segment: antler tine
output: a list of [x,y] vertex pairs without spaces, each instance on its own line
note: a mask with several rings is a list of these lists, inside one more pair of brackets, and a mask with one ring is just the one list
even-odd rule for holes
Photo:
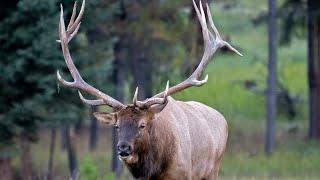
[[218,31],[215,25],[214,24],[210,10],[210,8],[208,4],[206,4],[207,9],[207,13],[209,20],[209,24],[210,22],[211,27],[213,30],[215,34],[218,39],[221,39],[220,33]]
[[[197,16],[200,17],[198,16],[202,17],[199,19],[200,23],[203,28],[202,27],[202,32],[205,46],[206,48],[209,44],[207,43],[211,42],[208,40],[210,40],[209,33],[209,29],[207,27],[207,22],[205,14],[203,9],[202,2],[201,0],[200,1],[200,12],[201,14]],[[199,13],[199,11],[196,12]]]
[[[193,3],[197,16],[202,27],[207,27],[207,24],[205,15],[202,5],[201,0],[200,3],[200,11],[196,5],[195,1],[193,0]],[[209,39],[209,35],[210,31],[206,28],[202,28],[202,30],[203,38],[205,39],[204,44],[205,42],[205,46],[207,46],[207,41],[208,43],[207,39]]]
[[214,24],[210,10],[209,6],[210,5],[206,4],[207,9],[207,13],[209,20],[210,25],[214,32],[216,36],[216,40],[220,40],[223,46],[225,46],[230,50],[234,52],[240,56],[243,56],[240,52],[233,47],[227,42],[223,40],[222,39],[219,32],[218,31],[215,25]]
[[92,105],[93,106],[97,106],[105,104],[105,103],[102,99],[94,100],[89,100],[83,97],[82,93],[79,91],[78,92],[79,96],[82,102],[86,104]]
[[169,81],[168,79],[166,86],[165,93],[164,94],[164,98],[167,98],[168,96],[169,85]]
[[138,94],[138,87],[136,87],[136,88],[133,99],[133,103],[136,107],[137,105],[137,100],[138,96],[137,98]]
[[[202,80],[200,80],[204,70],[208,64],[210,60],[217,50],[222,47],[226,47],[237,54],[241,56],[243,55],[233,47],[227,42],[222,39],[219,32],[213,22],[212,16],[210,12],[209,4],[205,4],[207,9],[205,14],[202,4],[201,0],[200,0],[199,7],[196,4],[194,0],[192,0],[197,16],[201,26],[204,44],[204,52],[201,60],[198,66],[195,71],[191,74],[189,78],[178,84],[168,89],[167,95],[171,95],[178,92],[193,86],[201,86],[206,83],[208,79],[208,75]],[[163,96],[166,92],[160,92],[151,98],[158,98]],[[207,23],[206,14],[207,15],[210,26],[213,32],[210,31]]]
[[77,34],[81,24],[81,21],[76,27],[76,28],[70,35],[68,39],[68,43],[72,40],[75,35]]
[[[74,5],[71,18],[70,19],[66,32],[67,39],[67,43],[69,43],[77,33],[80,27],[81,23],[81,19],[84,12],[85,2],[85,0],[83,0],[80,12],[76,20],[77,21],[75,21],[77,5],[77,0],[74,4]],[[62,19],[64,19],[63,16],[63,8],[61,4],[60,6],[62,10]],[[61,24],[60,22],[59,24],[59,35],[60,33],[61,28]],[[61,40],[57,40],[58,43],[61,43]],[[60,21],[61,23],[61,15],[60,17]],[[63,27],[65,30],[65,25]],[[64,22],[63,23],[64,25]]]
[[61,11],[60,15],[59,32],[60,42],[62,47],[63,55],[65,59],[67,65],[74,80],[74,82],[73,83],[65,81],[61,76],[58,70],[57,72],[58,80],[62,80],[65,82],[61,84],[65,84],[74,87],[78,86],[77,81],[83,81],[79,73],[72,60],[69,50],[67,46],[67,40],[68,38],[66,33],[64,20],[63,13],[63,7],[64,6],[60,5]]
[[134,97],[133,104],[138,107],[142,109],[147,109],[152,106],[155,105],[162,105],[166,103],[167,101],[169,86],[169,81],[167,81],[167,83],[164,95],[162,98],[155,98],[147,99],[143,101],[139,101],[137,100],[138,88],[136,90]]
[[73,82],[69,82],[63,79],[57,70],[57,78],[61,84],[67,87],[73,88],[87,92],[97,97],[97,100],[89,100],[84,98],[80,91],[79,92],[80,99],[85,103],[91,105],[97,106],[98,105],[108,105],[116,109],[121,109],[125,107],[123,104],[97,89],[85,82],[78,71],[73,62],[68,46],[69,41],[76,35],[79,29],[81,22],[81,18],[83,14],[85,5],[85,0],[83,1],[79,16],[74,21],[76,9],[76,4],[74,5],[73,12],[71,19],[69,23],[70,28],[66,32],[63,14],[63,8],[61,4],[59,31],[60,43],[65,61],[68,68],[74,81]]
[[69,22],[67,29],[71,29],[70,28],[73,24],[76,16],[77,2],[76,0],[73,7],[72,15]]
[[[77,18],[76,19],[75,21],[74,19],[73,21],[72,16],[69,24],[70,26],[70,28],[68,28],[67,32],[69,36],[74,30],[75,32],[75,30],[80,22],[84,13],[85,4],[85,0],[83,0],[79,14]],[[76,11],[76,3],[78,2],[75,2],[74,9],[73,8],[73,13],[74,14],[71,15],[76,16],[74,15]]]

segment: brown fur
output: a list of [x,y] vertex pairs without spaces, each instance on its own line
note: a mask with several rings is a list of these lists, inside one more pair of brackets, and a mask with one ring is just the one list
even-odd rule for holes
[[[129,106],[113,115],[114,118],[113,122],[119,126],[119,140],[125,140],[131,143],[134,149],[131,158],[123,160],[124,164],[127,166],[134,178],[145,180],[153,180],[162,179],[166,180],[181,179],[192,180],[205,179],[209,180],[217,178],[220,164],[227,140],[227,124],[223,116],[213,109],[200,103],[194,102],[185,102],[177,101],[169,96],[167,105],[161,112],[155,113],[148,110],[141,110],[133,106]],[[140,123],[147,123],[146,127],[142,130],[138,129]],[[113,118],[105,118],[104,116],[105,121],[109,121]]]
[[[62,5],[60,14],[59,33],[60,41],[64,57],[69,70],[75,82],[66,82],[57,71],[57,77],[61,84],[73,88],[87,92],[92,95],[96,96],[99,100],[89,100],[84,98],[79,90],[80,99],[87,104],[94,105],[108,105],[116,110],[120,110],[119,112],[110,114],[104,113],[94,113],[98,120],[108,124],[114,124],[118,130],[119,143],[117,147],[119,156],[127,166],[135,178],[146,179],[164,179],[168,180],[173,179],[193,180],[204,179],[217,179],[219,168],[222,156],[225,149],[228,134],[227,129],[227,124],[223,116],[213,109],[200,103],[194,102],[186,102],[176,101],[172,98],[167,96],[193,86],[199,86],[206,83],[208,76],[203,80],[199,80],[204,70],[214,53],[220,48],[227,45],[229,49],[242,56],[239,52],[226,42],[222,40],[213,22],[208,4],[206,14],[200,0],[200,7],[193,1],[194,6],[201,25],[204,38],[205,51],[200,63],[196,69],[188,79],[170,88],[168,81],[166,90],[149,99],[142,101],[137,101],[138,89],[137,87],[133,101],[134,106],[130,105],[127,106],[91,86],[84,81],[73,63],[68,46],[69,42],[77,33],[85,7],[85,1],[83,0],[80,12],[75,21],[72,17],[66,30]],[[72,15],[74,18],[76,14],[76,4]],[[215,38],[211,38],[210,34],[215,34]],[[208,27],[207,21],[208,20],[211,28]]]

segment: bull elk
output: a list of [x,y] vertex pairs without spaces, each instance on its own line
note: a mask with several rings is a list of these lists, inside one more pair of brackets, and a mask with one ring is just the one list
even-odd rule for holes
[[[74,82],[68,82],[61,77],[59,71],[57,71],[57,77],[61,84],[67,87],[74,88],[78,90],[80,98],[84,103],[94,106],[107,105],[114,109],[114,113],[97,112],[93,115],[103,123],[115,126],[118,132],[118,142],[117,146],[118,156],[130,171],[134,178],[147,180],[150,179],[184,179],[188,180],[213,179],[217,178],[222,157],[226,147],[228,132],[228,127],[225,118],[217,111],[205,105],[198,102],[184,102],[176,100],[169,96],[178,92],[193,86],[199,87],[205,84],[208,79],[208,75],[202,80],[200,79],[203,72],[209,61],[218,49],[224,47],[242,56],[239,52],[228,43],[222,39],[218,31],[213,22],[211,14],[208,5],[206,5],[206,15],[200,0],[199,8],[193,0],[193,3],[196,13],[201,25],[204,42],[204,53],[199,65],[189,78],[178,84],[169,88],[168,82],[165,91],[159,93],[148,99],[141,101],[137,99],[138,88],[136,88],[132,104],[125,105],[113,98],[90,85],[84,81],[74,64],[68,48],[68,44],[77,33],[79,29],[85,6],[85,0],[83,0],[81,10],[76,18],[76,3],[74,6],[72,15],[66,30],[63,14],[63,7],[61,6],[59,29],[59,36],[64,58],[68,68],[73,78]],[[86,92],[98,98],[94,100],[85,99],[80,91]]]

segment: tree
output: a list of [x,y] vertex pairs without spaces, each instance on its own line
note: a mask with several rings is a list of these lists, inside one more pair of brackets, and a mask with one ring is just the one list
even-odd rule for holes
[[93,113],[97,111],[97,107],[94,106],[90,108],[90,121],[91,121],[90,125],[90,129],[89,144],[89,148],[91,151],[96,149],[98,144],[98,123],[97,119],[93,116]]
[[277,87],[277,45],[278,41],[277,36],[277,26],[276,11],[277,7],[276,0],[269,0],[269,14],[268,18],[269,40],[269,51],[268,74],[268,78],[267,101],[267,108],[266,113],[267,111],[266,117],[267,121],[266,122],[266,134],[265,139],[266,137],[265,151],[267,155],[271,154],[272,151],[274,147],[275,139],[275,128],[276,112],[277,108],[276,104],[277,91],[276,93]]
[[310,118],[309,131],[309,137],[312,139],[316,139],[320,140],[320,46],[319,48],[320,40],[320,2],[316,0],[308,0],[308,58],[308,75],[309,79],[308,83],[309,87],[309,108],[310,106],[309,114]]
[[[55,82],[53,74],[49,75],[48,72],[54,72],[54,68],[58,68],[58,63],[51,62],[58,57],[53,44],[48,42],[55,39],[55,35],[50,28],[54,27],[54,1],[43,2],[37,1],[23,0],[12,4],[12,9],[2,15],[0,25],[1,58],[0,67],[1,71],[6,74],[0,78],[1,82],[0,99],[0,107],[1,115],[0,119],[1,133],[1,155],[7,155],[6,160],[1,162],[9,163],[9,158],[18,154],[16,147],[20,138],[21,160],[23,165],[22,169],[26,171],[26,178],[32,175],[32,167],[30,163],[31,159],[29,151],[29,143],[36,140],[37,126],[41,121],[45,111],[43,104],[53,99],[55,92]],[[11,152],[17,152],[12,154]],[[6,167],[11,165],[5,165]]]
[[279,8],[278,13],[278,17],[281,21],[281,26],[280,41],[281,45],[285,45],[290,43],[293,36],[298,37],[305,37],[307,11],[306,6],[306,1],[304,0],[285,0]]
[[[29,152],[30,143],[36,141],[40,123],[55,128],[62,124],[72,124],[82,118],[84,111],[84,107],[77,96],[69,90],[66,90],[57,85],[55,73],[57,69],[65,70],[65,65],[58,44],[56,43],[58,27],[58,9],[59,5],[58,1],[46,0],[21,0],[11,4],[5,10],[0,12],[0,40],[1,44],[0,51],[0,70],[4,75],[0,77],[1,88],[0,89],[0,154],[0,160],[1,178],[10,179],[10,158],[21,153],[21,159],[25,176],[32,176],[32,158]],[[76,64],[80,70],[86,71],[84,67],[88,67],[91,61],[89,54],[81,50],[88,46],[85,33],[82,33],[81,37],[76,39],[73,43],[73,50],[82,51],[76,57]],[[104,51],[96,55],[105,60],[110,55]],[[91,79],[90,73],[85,73],[85,78]],[[91,1],[88,5],[95,6],[95,1]],[[85,28],[90,23],[82,23]],[[108,43],[99,49],[105,49]],[[109,65],[102,67],[105,69],[111,66]],[[67,14],[72,13],[67,10]]]
[[319,83],[320,81],[320,70],[319,63],[320,59],[319,50],[319,45],[320,38],[319,25],[320,17],[319,13],[320,9],[320,4],[318,1],[312,0],[305,1],[301,0],[286,0],[282,6],[280,10],[281,11],[280,16],[283,22],[282,32],[282,42],[289,42],[293,34],[300,36],[306,34],[302,32],[308,32],[308,77],[309,99],[309,132],[308,134],[310,139],[320,139],[320,116],[319,112],[320,104],[320,97],[319,99],[320,87]]
[[65,126],[63,132],[66,134],[64,135],[66,138],[66,145],[68,160],[69,169],[70,173],[70,178],[73,180],[79,179],[78,178],[79,174],[78,169],[78,162],[76,153],[74,144],[73,143],[72,138],[70,134],[70,128],[69,126]]
[[49,154],[48,167],[46,177],[48,180],[52,180],[52,174],[54,158],[56,142],[56,130],[55,128],[51,128],[50,141]]
[[[124,89],[125,84],[126,80],[127,71],[125,70],[129,69],[126,66],[126,54],[127,38],[125,37],[121,37],[117,43],[115,43],[114,48],[115,57],[114,66],[114,84],[116,85],[115,92],[115,98],[122,102],[125,100]],[[115,127],[113,127],[112,130],[112,164],[112,168],[113,172],[115,172],[117,177],[119,177],[122,171],[122,165],[120,161],[117,157],[118,156],[117,149],[117,144],[118,140],[117,131]],[[125,19],[125,18],[124,14],[121,19],[121,20]]]

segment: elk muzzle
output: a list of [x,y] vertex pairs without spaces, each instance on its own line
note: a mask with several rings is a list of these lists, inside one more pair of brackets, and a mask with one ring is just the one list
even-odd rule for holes
[[122,141],[118,143],[117,146],[118,154],[121,158],[125,158],[130,156],[131,154],[132,156],[132,151],[133,149],[131,145],[127,142]]

